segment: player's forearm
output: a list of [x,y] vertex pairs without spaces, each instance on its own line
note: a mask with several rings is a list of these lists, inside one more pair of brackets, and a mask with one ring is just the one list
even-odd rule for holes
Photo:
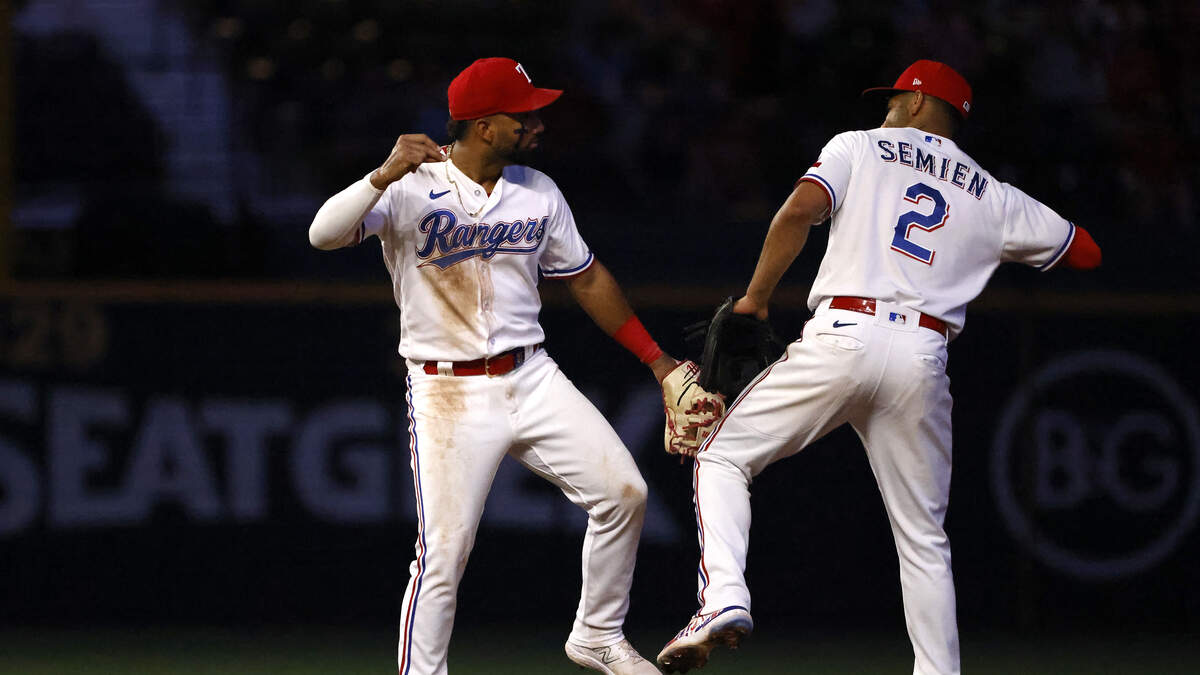
[[309,229],[309,239],[312,246],[322,250],[330,250],[358,243],[359,229],[363,219],[382,195],[382,190],[376,189],[365,178],[356,182],[327,200],[317,213]]
[[595,261],[585,272],[567,281],[568,287],[576,301],[589,317],[607,334],[611,336],[634,314],[632,309],[615,279],[602,263]]
[[766,307],[768,301],[783,275],[794,261],[806,242],[811,225],[805,218],[788,217],[782,209],[772,223],[765,239],[761,253],[750,283],[745,294],[759,307]]
[[755,308],[764,312],[768,301],[779,281],[804,246],[811,226],[820,222],[827,216],[832,204],[826,191],[812,182],[802,179],[795,187],[773,218],[754,273],[745,296]]
[[567,282],[573,296],[584,311],[603,331],[629,350],[651,369],[660,384],[668,373],[679,364],[675,359],[662,351],[637,318],[615,279],[603,264],[596,260],[587,271]]

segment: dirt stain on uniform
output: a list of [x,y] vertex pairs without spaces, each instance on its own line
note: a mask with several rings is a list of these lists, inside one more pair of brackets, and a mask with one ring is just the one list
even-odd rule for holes
[[463,456],[471,450],[466,445],[467,439],[458,439],[458,433],[467,417],[469,391],[463,378],[440,376],[427,379],[421,402],[422,413],[420,421],[421,445],[421,470],[423,474],[438,478],[427,481],[423,499],[427,514],[435,514],[440,526],[429,532],[431,549],[457,557],[464,545],[466,524],[460,522],[454,514],[461,514],[464,505],[459,489],[447,477],[461,475],[464,464],[470,458]]
[[479,316],[482,295],[480,277],[476,268],[481,262],[475,259],[469,259],[442,270],[435,265],[426,265],[419,268],[425,276],[431,296],[438,308],[447,340],[446,348],[455,350],[468,349],[482,338]]
[[464,379],[450,376],[438,376],[428,380],[422,407],[427,410],[422,416],[426,421],[425,431],[430,443],[439,446],[453,446],[455,428],[466,418],[468,391]]

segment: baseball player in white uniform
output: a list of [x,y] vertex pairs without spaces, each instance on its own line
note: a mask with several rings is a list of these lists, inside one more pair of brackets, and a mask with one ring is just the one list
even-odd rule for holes
[[698,612],[657,657],[668,673],[703,666],[715,645],[735,646],[753,627],[750,598],[744,576],[751,518],[748,485],[767,465],[796,453],[844,423],[850,423],[863,442],[887,512],[897,548],[906,621],[915,656],[914,674],[948,675],[960,672],[950,548],[943,523],[948,505],[951,471],[951,397],[946,373],[947,345],[963,328],[966,304],[978,295],[1001,262],[1019,262],[1046,270],[1060,263],[1083,270],[1100,264],[1100,250],[1087,232],[1012,186],[996,180],[955,144],[951,137],[970,112],[971,91],[966,81],[947,65],[922,59],[905,70],[890,91],[886,118],[880,129],[841,133],[829,141],[772,221],[752,281],[733,311],[766,319],[768,298],[805,243],[810,226],[832,217],[828,246],[807,302],[814,315],[782,357],[747,387],[700,449],[693,471],[700,549]]
[[557,99],[562,91],[536,88],[521,65],[509,58],[479,59],[455,78],[448,89],[451,144],[442,148],[424,135],[402,135],[384,164],[327,201],[310,225],[310,242],[319,249],[334,249],[378,236],[401,315],[400,352],[408,362],[407,403],[418,529],[409,582],[403,600],[398,655],[400,675],[439,675],[447,672],[447,654],[458,590],[494,474],[506,453],[559,488],[589,515],[582,555],[582,590],[575,621],[564,649],[574,663],[611,675],[654,674],[659,670],[635,651],[622,632],[648,489],[631,456],[605,419],[564,375],[542,347],[538,277],[565,280],[575,298],[596,323],[646,363],[661,381],[678,363],[660,350],[634,315],[613,277],[595,258],[577,230],[570,208],[553,180],[519,162],[537,144],[544,127],[535,111]]

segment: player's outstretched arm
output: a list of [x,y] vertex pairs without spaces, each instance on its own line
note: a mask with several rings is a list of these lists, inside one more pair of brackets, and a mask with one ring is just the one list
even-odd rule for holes
[[615,279],[606,267],[597,260],[581,274],[566,280],[570,292],[580,306],[601,329],[628,349],[652,370],[660,383],[678,363],[675,359],[664,353],[646,331],[636,316]]
[[741,314],[753,314],[762,319],[766,318],[769,299],[782,276],[790,266],[804,246],[811,226],[821,222],[827,214],[830,206],[827,194],[820,188],[808,181],[801,181],[796,187],[772,219],[757,265],[745,295],[734,304],[733,312]]
[[616,281],[604,265],[595,261],[586,271],[567,280],[568,287],[578,303],[600,328],[633,353],[651,369],[662,388],[665,414],[664,446],[667,453],[685,456],[695,456],[704,440],[724,413],[724,402],[719,395],[708,392],[698,384],[699,367],[691,361],[680,362],[662,351],[637,318]]

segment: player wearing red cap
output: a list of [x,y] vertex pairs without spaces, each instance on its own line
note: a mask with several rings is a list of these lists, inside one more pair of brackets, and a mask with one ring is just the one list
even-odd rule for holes
[[622,629],[648,490],[629,452],[601,414],[575,389],[542,347],[538,278],[564,279],[575,299],[597,324],[646,363],[661,383],[678,363],[662,352],[634,315],[611,274],[594,257],[580,235],[564,196],[547,176],[519,163],[538,143],[544,127],[536,111],[557,99],[562,91],[534,87],[523,67],[509,58],[479,59],[454,79],[448,91],[452,144],[442,148],[423,134],[401,135],[384,164],[325,203],[308,232],[313,245],[324,250],[356,244],[373,234],[379,238],[401,312],[400,353],[406,358],[411,462],[415,486],[418,538],[403,603],[398,658],[400,675],[440,675],[447,672],[447,654],[458,590],[492,480],[506,453],[556,486],[589,515],[582,556],[583,586],[574,625],[564,649],[572,662],[611,675],[650,675],[659,672],[625,640]]
[[703,666],[715,645],[736,646],[753,628],[745,571],[750,522],[749,482],[771,463],[791,455],[848,421],[862,439],[885,506],[897,548],[906,620],[914,650],[916,675],[952,675],[960,672],[954,588],[944,519],[948,505],[951,468],[951,399],[946,371],[947,345],[963,328],[966,304],[977,296],[1000,262],[1019,262],[1046,270],[1060,263],[1085,270],[1100,264],[1100,251],[1087,232],[1012,186],[995,180],[954,143],[952,136],[971,111],[972,92],[965,79],[947,65],[925,60],[912,64],[890,88],[886,117],[880,129],[842,133],[831,139],[772,220],[753,278],[732,311],[766,319],[768,300],[781,277],[805,244],[810,227],[831,217],[828,246],[808,299],[814,314],[785,355],[749,385],[699,451],[694,467],[695,506],[700,539],[699,610],[657,657],[668,673]]

